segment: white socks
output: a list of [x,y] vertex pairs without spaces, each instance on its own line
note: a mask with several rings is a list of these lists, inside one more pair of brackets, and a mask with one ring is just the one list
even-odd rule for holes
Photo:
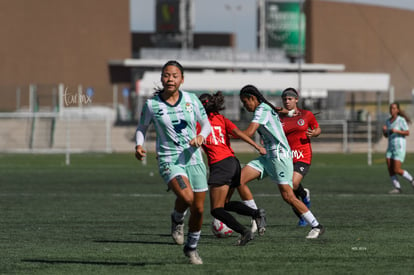
[[246,200],[242,201],[243,203],[251,208],[255,209],[259,209],[258,208],[254,200]]
[[396,175],[392,176],[391,177],[391,181],[393,186],[397,189],[401,189],[400,182],[399,183],[398,179]]
[[[401,186],[399,181],[398,180],[397,175],[390,176],[392,184],[395,188],[400,189],[401,189]],[[414,186],[413,178],[412,176],[408,171],[404,170],[402,176],[403,178],[413,184],[413,188]]]
[[413,179],[412,175],[407,171],[405,169],[402,175],[402,177],[406,179],[407,181],[412,182],[413,180]]
[[187,240],[186,245],[187,247],[195,249],[196,248],[197,248],[198,241],[200,240],[201,231],[196,231],[198,232],[188,232]]
[[308,211],[301,215],[301,217],[310,225],[311,225],[312,229],[314,227],[316,227],[320,224],[319,223],[311,212],[312,211]]
[[188,210],[188,209],[183,213],[181,213],[177,212],[174,208],[173,213],[174,220],[177,222],[179,222],[183,221]]

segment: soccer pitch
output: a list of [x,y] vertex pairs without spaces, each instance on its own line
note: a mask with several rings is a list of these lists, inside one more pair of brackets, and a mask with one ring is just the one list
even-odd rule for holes
[[[266,208],[268,226],[264,236],[257,236],[244,247],[233,246],[239,236],[222,239],[215,238],[210,231],[211,216],[208,198],[205,205],[205,216],[198,250],[205,264],[198,266],[188,264],[180,246],[174,244],[170,235],[170,215],[175,197],[171,192],[166,192],[166,186],[159,177],[154,154],[149,153],[147,165],[138,162],[132,154],[80,154],[71,156],[71,166],[65,166],[65,155],[0,155],[0,180],[1,184],[0,201],[0,274],[412,274],[414,270],[414,214],[414,190],[408,182],[400,178],[404,194],[396,195],[387,194],[392,187],[387,172],[384,154],[373,155],[373,165],[368,167],[366,154],[315,154],[313,164],[303,185],[311,190],[312,211],[326,228],[326,232],[320,239],[310,240],[304,239],[310,228],[296,227],[297,219],[290,208],[281,198],[275,185],[269,179],[249,183],[259,207]],[[403,167],[414,174],[414,154],[408,154]],[[257,155],[251,154],[238,154],[240,161],[246,163]],[[248,226],[249,218],[234,214],[239,221]],[[232,199],[239,199],[237,194]]]

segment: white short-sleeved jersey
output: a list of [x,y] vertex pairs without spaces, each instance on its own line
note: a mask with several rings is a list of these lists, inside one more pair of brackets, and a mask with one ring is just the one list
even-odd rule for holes
[[387,157],[394,159],[398,159],[404,161],[406,150],[406,137],[397,133],[391,133],[390,130],[395,129],[405,131],[409,130],[407,122],[402,116],[398,116],[395,120],[391,122],[391,120],[387,118],[386,125],[388,132],[388,140]]
[[175,105],[171,105],[163,100],[158,94],[152,98],[147,100],[143,107],[139,123],[138,130],[142,131],[145,135],[146,130],[151,122],[154,124],[156,133],[156,150],[159,163],[168,163],[178,165],[193,165],[203,163],[202,153],[200,148],[191,147],[189,144],[190,140],[196,137],[196,125],[197,121],[208,120],[203,106],[195,94],[179,91],[180,97]]

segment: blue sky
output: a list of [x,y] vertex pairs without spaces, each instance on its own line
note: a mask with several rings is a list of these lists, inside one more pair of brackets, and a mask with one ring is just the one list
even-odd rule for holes
[[[235,32],[237,36],[237,47],[241,50],[254,50],[256,43],[256,0],[194,0],[195,15],[194,22],[194,32]],[[130,21],[131,31],[146,32],[153,32],[155,29],[155,0],[130,0]],[[414,12],[414,0],[329,0],[332,1],[338,1],[352,3],[358,3],[371,4],[413,10]]]

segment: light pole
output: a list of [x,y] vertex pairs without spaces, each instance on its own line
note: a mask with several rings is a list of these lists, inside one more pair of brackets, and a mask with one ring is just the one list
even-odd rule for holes
[[298,89],[299,93],[302,93],[302,58],[304,58],[304,53],[301,52],[304,50],[302,46],[303,41],[302,38],[303,33],[302,32],[302,23],[303,25],[302,19],[303,5],[303,1],[301,0],[299,2],[299,16],[298,23],[299,27],[298,32],[298,77]]
[[225,4],[225,9],[230,12],[231,17],[232,15],[231,23],[232,21],[233,37],[233,45],[232,56],[233,62],[236,60],[235,51],[237,47],[237,43],[236,26],[235,17],[236,19],[236,13],[242,10],[242,5],[237,5]]

